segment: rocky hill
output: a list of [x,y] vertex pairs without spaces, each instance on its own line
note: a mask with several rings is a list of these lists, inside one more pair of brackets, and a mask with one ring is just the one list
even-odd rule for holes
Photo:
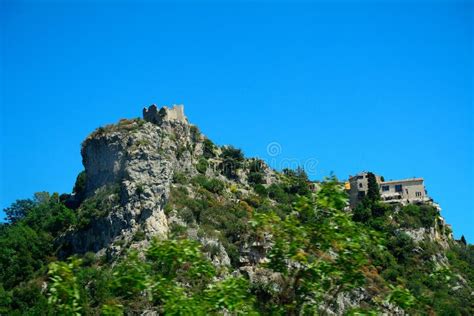
[[[145,236],[149,239],[156,237],[165,238],[169,232],[168,222],[173,222],[165,215],[165,208],[170,198],[170,193],[176,186],[173,180],[179,178],[192,179],[198,176],[209,178],[228,188],[233,184],[240,189],[246,191],[251,190],[248,180],[249,173],[247,167],[256,161],[249,159],[245,159],[239,150],[230,147],[218,148],[200,132],[197,127],[189,123],[183,112],[182,106],[176,106],[170,109],[164,107],[159,110],[154,104],[144,111],[144,119],[121,120],[118,124],[99,128],[83,142],[81,152],[85,169],[82,175],[84,183],[83,187],[75,189],[75,193],[71,198],[71,202],[79,205],[78,214],[88,222],[73,229],[59,242],[67,254],[93,251],[101,254],[108,252],[114,254],[122,248],[116,245],[129,244],[137,233]],[[258,161],[262,183],[270,184],[276,180],[276,174],[265,165],[263,161]],[[107,200],[104,210],[99,210],[100,216],[90,221],[90,201]]]
[[347,194],[334,176],[317,185],[310,183],[303,169],[274,171],[261,160],[244,157],[242,151],[231,146],[217,146],[185,117],[183,106],[157,108],[153,105],[143,110],[143,119],[122,120],[115,124],[99,128],[84,140],[81,152],[85,170],[78,175],[72,194],[37,193],[33,199],[19,200],[5,210],[9,220],[0,229],[0,314],[116,315],[201,314],[246,314],[401,315],[410,314],[473,315],[474,249],[464,241],[454,241],[450,230],[436,208],[430,205],[386,205],[375,199],[366,199],[352,211],[348,207]]

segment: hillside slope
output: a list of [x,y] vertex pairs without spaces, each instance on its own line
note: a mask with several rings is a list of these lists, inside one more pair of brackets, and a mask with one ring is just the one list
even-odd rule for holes
[[116,124],[96,129],[82,144],[84,171],[79,174],[72,194],[37,193],[33,199],[19,200],[5,210],[9,222],[0,227],[0,314],[75,315],[242,314],[295,315],[305,314],[340,315],[383,314],[474,315],[474,247],[455,240],[437,209],[429,205],[388,206],[375,199],[367,199],[351,212],[348,208],[347,194],[335,177],[313,186],[302,169],[274,171],[259,159],[245,158],[242,151],[231,146],[218,147],[190,123],[179,106],[169,109],[152,106],[144,111],[144,119],[122,120]]

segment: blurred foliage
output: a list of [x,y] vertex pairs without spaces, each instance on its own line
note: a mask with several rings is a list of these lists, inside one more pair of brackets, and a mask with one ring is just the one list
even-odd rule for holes
[[[383,237],[383,243],[386,247],[386,251],[371,252],[372,261],[383,278],[390,285],[392,293],[388,301],[398,304],[407,311],[416,314],[422,313],[445,315],[470,315],[474,313],[474,305],[470,300],[470,292],[474,287],[474,282],[472,253],[466,245],[450,240],[449,248],[445,249],[434,240],[426,239],[417,243],[405,232],[424,230],[428,232],[435,231],[442,238],[447,238],[449,231],[439,218],[439,211],[433,206],[424,204],[394,205],[388,205],[375,200],[364,199],[353,212],[353,220],[364,224],[380,233]],[[445,265],[445,258],[449,261],[449,268],[440,270],[439,267]],[[405,303],[400,302],[401,298]]]
[[318,313],[321,304],[325,301],[331,305],[338,294],[364,285],[364,277],[361,268],[368,263],[369,257],[368,247],[377,247],[378,238],[375,233],[352,221],[349,214],[343,211],[346,204],[346,195],[342,187],[333,177],[323,184],[315,199],[307,197],[302,197],[296,202],[293,212],[282,218],[273,212],[256,214],[252,222],[257,239],[265,240],[265,236],[271,236],[273,246],[267,256],[269,261],[263,265],[281,276],[279,291],[270,291],[264,287],[259,289],[260,297],[271,297],[270,303],[262,307],[267,313],[288,314],[309,314]]
[[48,302],[56,310],[58,314],[67,315],[81,315],[80,297],[79,286],[75,273],[82,262],[76,258],[72,258],[67,262],[54,262],[50,264],[48,273],[49,277]]
[[[221,180],[199,175],[188,181],[183,174],[176,173],[166,213],[174,212],[184,223],[170,225],[171,234],[168,240],[152,240],[142,252],[131,250],[110,265],[91,253],[61,261],[55,257],[56,241],[67,229],[84,228],[98,218],[107,215],[117,202],[119,187],[103,188],[94,196],[84,200],[78,209],[74,211],[65,206],[58,194],[38,193],[31,199],[17,201],[5,210],[8,222],[0,226],[0,315],[135,315],[146,311],[169,315],[315,315],[338,309],[340,295],[365,290],[364,300],[359,307],[348,310],[346,315],[363,315],[390,314],[389,306],[397,306],[412,315],[473,315],[474,311],[471,296],[474,278],[474,247],[465,243],[450,241],[449,248],[429,239],[415,242],[408,233],[413,230],[430,229],[442,234],[447,229],[439,219],[439,211],[428,205],[391,206],[382,203],[375,198],[362,203],[352,212],[347,211],[347,194],[334,176],[322,182],[317,193],[311,191],[306,173],[301,169],[282,171],[279,182],[268,186],[253,182],[253,191],[243,194],[237,185],[227,187]],[[266,260],[254,259],[255,271],[269,277],[262,279],[230,272],[240,269],[248,247],[261,251]],[[231,260],[231,267],[215,266],[210,260],[220,255],[222,246]],[[227,149],[226,159],[239,160],[243,153],[236,149]],[[247,166],[250,173],[260,173],[259,161]],[[207,238],[216,242],[202,247],[197,241],[191,239]],[[139,241],[147,239],[143,233],[137,233],[132,240]]]
[[[50,264],[48,294],[50,307],[57,315],[71,315],[92,314],[113,315],[136,314],[144,310],[156,311],[170,315],[198,315],[221,314],[225,311],[234,314],[255,314],[253,298],[250,293],[248,281],[240,277],[223,277],[219,275],[211,263],[203,254],[198,243],[187,239],[167,240],[160,240],[154,239],[146,252],[145,257],[140,256],[136,251],[132,251],[115,266],[101,271],[100,273],[112,275],[109,280],[101,284],[101,291],[106,293],[93,306],[87,294],[80,290],[87,268],[81,267],[81,260],[73,258],[66,262],[55,262]],[[93,283],[99,278],[89,275],[87,278]]]

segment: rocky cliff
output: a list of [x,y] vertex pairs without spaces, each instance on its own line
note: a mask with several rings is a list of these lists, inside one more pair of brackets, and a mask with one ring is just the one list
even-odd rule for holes
[[[99,128],[84,140],[81,151],[85,173],[85,202],[97,198],[109,200],[105,210],[99,210],[106,216],[99,216],[84,227],[71,229],[61,241],[64,254],[92,251],[101,254],[106,253],[113,255],[120,251],[124,244],[138,246],[155,236],[166,238],[169,232],[168,219],[164,212],[164,208],[168,201],[173,180],[173,176],[178,174],[189,179],[198,174],[197,165],[203,155],[205,144],[211,144],[212,157],[206,162],[209,166],[205,172],[207,176],[218,178],[226,182],[248,187],[247,174],[240,169],[232,180],[225,176],[226,163],[218,154],[223,150],[213,145],[196,127],[189,123],[182,106],[166,107],[158,108],[153,105],[143,111],[144,119],[122,120],[116,124]],[[273,183],[276,178],[275,173],[262,162],[261,168],[265,183]],[[137,234],[147,237],[137,242],[133,239]]]
[[[19,201],[6,211],[13,222],[0,226],[0,314],[33,314],[76,314],[97,315],[102,314],[125,315],[165,314],[230,315],[238,314],[287,315],[396,315],[417,314],[472,315],[474,249],[464,241],[454,241],[450,228],[441,216],[440,209],[428,203],[387,205],[375,196],[350,209],[343,185],[333,176],[319,183],[311,183],[302,168],[273,171],[260,159],[245,157],[242,151],[231,146],[217,146],[188,121],[183,106],[157,108],[153,105],[143,110],[143,119],[121,120],[116,124],[99,128],[84,140],[81,152],[85,170],[79,174],[72,194],[53,195],[43,192],[32,200]],[[56,256],[61,260],[49,264]]]

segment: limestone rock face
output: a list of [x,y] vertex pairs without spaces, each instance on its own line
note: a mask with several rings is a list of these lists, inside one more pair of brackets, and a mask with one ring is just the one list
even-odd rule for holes
[[[137,247],[145,246],[149,239],[155,236],[166,238],[169,231],[169,224],[173,222],[173,217],[167,218],[163,209],[169,200],[174,174],[190,179],[199,174],[196,166],[203,157],[205,138],[196,126],[190,124],[184,113],[183,105],[158,108],[153,105],[143,111],[144,119],[122,120],[115,124],[99,128],[84,140],[81,151],[86,178],[84,194],[85,198],[78,210],[92,220],[72,228],[59,242],[62,247],[64,256],[74,253],[82,253],[90,251],[100,254],[107,254],[114,257],[130,246]],[[222,163],[221,148],[214,147],[214,154],[205,173],[207,177],[220,179],[229,187],[236,185],[244,192],[251,190],[248,180],[248,170],[240,169],[236,179],[227,179],[220,167]],[[195,238],[214,252],[212,259],[217,265],[228,265],[230,261],[222,246],[213,240]],[[265,185],[269,185],[277,181],[276,173],[262,162],[262,173]],[[99,206],[92,203],[94,199],[99,201]],[[254,160],[249,159],[244,163],[249,163]]]
[[433,226],[428,228],[406,229],[399,230],[405,233],[417,244],[424,241],[428,241],[432,243],[436,243],[444,249],[448,249],[450,242],[454,241],[451,231],[449,227],[446,223],[443,217],[439,216],[436,220]]
[[[194,160],[202,151],[202,146],[197,145],[201,139],[192,133],[192,127],[182,113],[181,117],[174,114],[168,115],[165,109],[162,119],[158,121],[149,117],[151,122],[140,120],[122,120],[117,124],[100,128],[90,135],[83,143],[81,152],[86,174],[86,198],[90,198],[107,188],[117,188],[118,202],[107,210],[108,215],[92,221],[89,226],[78,231],[71,232],[65,236],[67,247],[71,252],[82,253],[87,251],[102,252],[108,250],[114,252],[121,249],[113,243],[123,244],[131,241],[138,230],[147,235],[165,237],[168,232],[167,218],[163,210],[168,198],[173,175],[176,170],[194,173]],[[149,111],[153,111],[157,108],[152,106]]]

